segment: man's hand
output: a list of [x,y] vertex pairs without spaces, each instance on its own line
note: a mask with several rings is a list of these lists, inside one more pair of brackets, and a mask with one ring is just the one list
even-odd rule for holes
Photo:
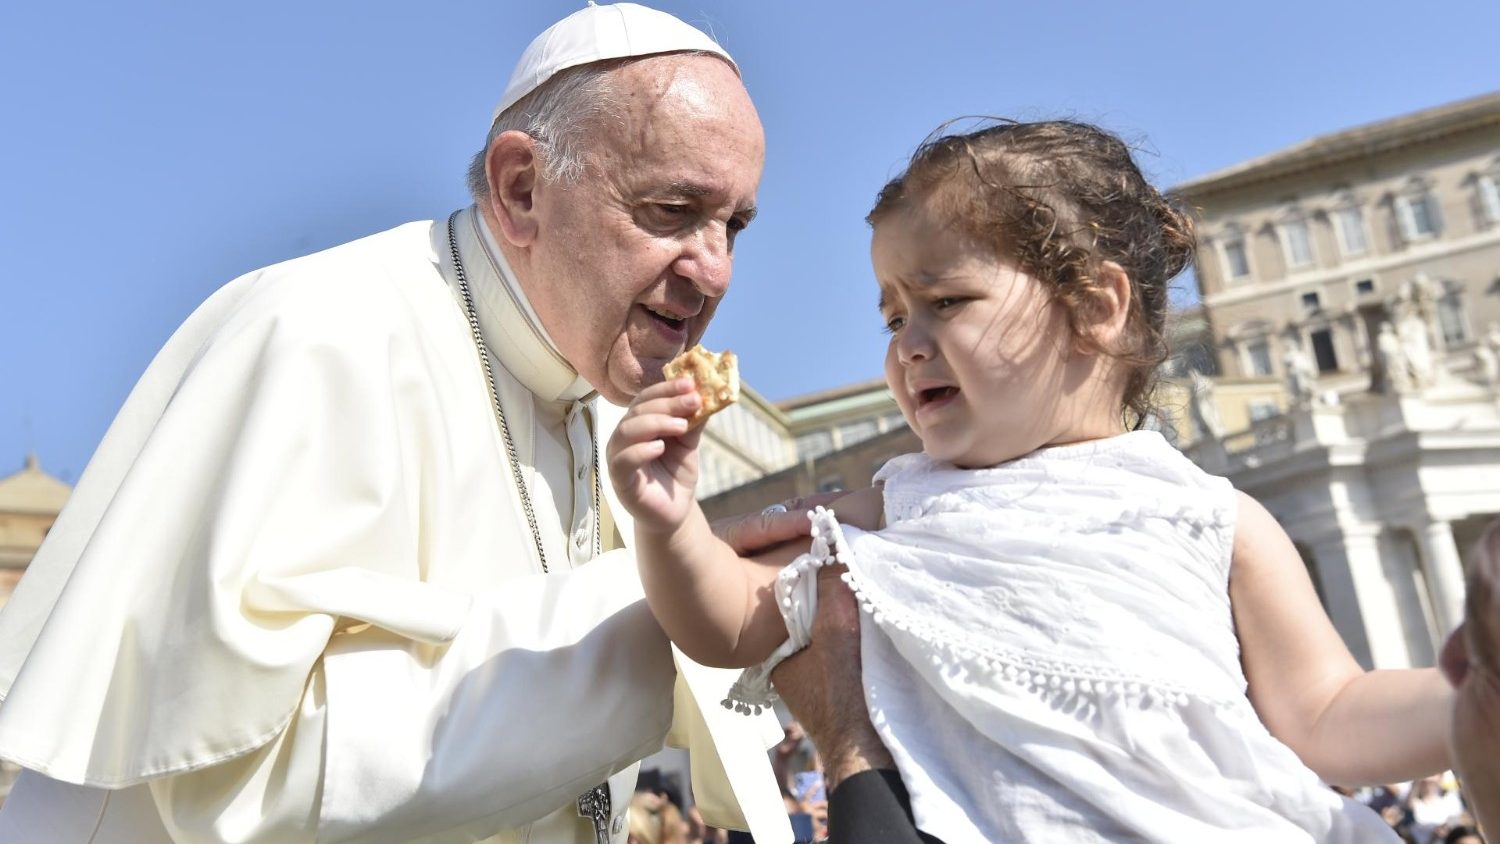
[[860,650],[859,611],[851,589],[839,578],[845,570],[842,566],[827,566],[818,572],[818,610],[810,646],[781,663],[772,673],[772,681],[781,697],[805,730],[822,757],[828,794],[832,794],[839,783],[855,773],[876,768],[895,769],[894,762],[871,725],[864,695]]
[[697,447],[703,428],[689,430],[688,419],[702,404],[691,379],[674,379],[655,384],[643,390],[632,403],[607,444],[606,453],[613,485],[622,504],[634,518],[637,528],[666,533],[674,530],[684,522],[693,505],[698,471]]
[[1491,836],[1500,830],[1500,521],[1490,526],[1481,542],[1467,578],[1466,619],[1450,637],[1440,656],[1441,668],[1458,691],[1453,718],[1452,749],[1465,791],[1480,824]]
[[773,512],[768,510],[743,516],[722,519],[712,523],[713,532],[740,556],[749,557],[792,540],[806,540],[810,535],[810,523],[806,512],[818,506],[826,506],[847,494],[841,490],[792,499],[781,503],[783,510]]

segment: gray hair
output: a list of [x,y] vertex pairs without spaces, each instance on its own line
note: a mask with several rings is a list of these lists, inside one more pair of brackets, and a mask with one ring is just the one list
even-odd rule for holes
[[588,143],[584,131],[597,117],[617,115],[618,107],[614,84],[608,73],[624,62],[603,61],[566,69],[557,73],[500,114],[491,126],[484,145],[473,157],[467,173],[467,185],[473,198],[480,203],[490,197],[485,161],[491,144],[502,132],[517,130],[531,136],[536,142],[543,177],[566,184],[574,182],[581,176],[587,163]]
[[[531,136],[536,142],[543,177],[565,185],[574,183],[585,171],[590,150],[586,131],[598,118],[618,118],[621,108],[611,71],[631,62],[654,56],[644,56],[601,61],[561,70],[501,113],[492,124],[484,145],[472,158],[466,177],[470,194],[477,203],[489,199],[489,188],[486,170],[487,153],[493,140],[505,131],[516,130]],[[735,67],[722,56],[708,51],[675,51],[672,55],[711,56]]]

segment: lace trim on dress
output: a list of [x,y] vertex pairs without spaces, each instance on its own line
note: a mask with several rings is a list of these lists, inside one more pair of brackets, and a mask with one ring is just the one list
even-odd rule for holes
[[[1015,688],[1024,688],[1069,709],[1116,699],[1144,708],[1160,705],[1181,707],[1195,701],[1219,708],[1231,706],[1235,701],[1108,667],[1049,660],[1005,649],[979,636],[957,640],[862,580],[852,569],[841,576],[854,592],[862,613],[880,627],[909,635],[929,646],[928,659],[934,667],[948,671],[965,668]],[[788,639],[763,663],[745,670],[730,690],[723,706],[748,714],[758,713],[777,699],[769,675],[781,661],[805,647],[811,640],[811,627],[817,611],[816,571],[826,565],[848,564],[855,559],[834,512],[820,506],[810,513],[812,547],[780,572],[775,587],[778,604],[788,629]]]

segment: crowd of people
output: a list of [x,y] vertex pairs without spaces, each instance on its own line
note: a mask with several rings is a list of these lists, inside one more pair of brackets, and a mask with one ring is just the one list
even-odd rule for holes
[[1362,789],[1352,793],[1354,797],[1377,813],[1409,844],[1483,844],[1484,840],[1456,779],[1449,772],[1441,776],[1433,776],[1407,783],[1394,783]]
[[[1457,780],[1451,772],[1406,783],[1394,783],[1353,790],[1336,787],[1336,791],[1357,800],[1382,817],[1406,844],[1486,844]],[[631,803],[629,822],[631,844],[733,844],[753,840],[746,834],[707,827],[694,806],[684,806],[682,791],[674,781],[647,770]],[[783,740],[771,751],[773,767],[798,843],[819,841],[827,836],[827,798],[819,755],[795,720],[786,723]]]

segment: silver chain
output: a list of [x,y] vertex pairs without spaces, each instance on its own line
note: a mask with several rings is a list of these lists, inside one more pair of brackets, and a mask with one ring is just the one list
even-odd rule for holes
[[[460,291],[464,301],[467,318],[482,365],[496,417],[525,515],[534,541],[538,560],[544,573],[550,573],[538,524],[527,485],[522,473],[517,451],[500,401],[487,346],[484,341],[472,295],[458,250],[455,229],[455,222],[459,212],[455,211],[447,220],[448,241]],[[591,429],[590,436],[592,459],[593,550],[596,557],[601,553],[601,521],[597,437]]]

